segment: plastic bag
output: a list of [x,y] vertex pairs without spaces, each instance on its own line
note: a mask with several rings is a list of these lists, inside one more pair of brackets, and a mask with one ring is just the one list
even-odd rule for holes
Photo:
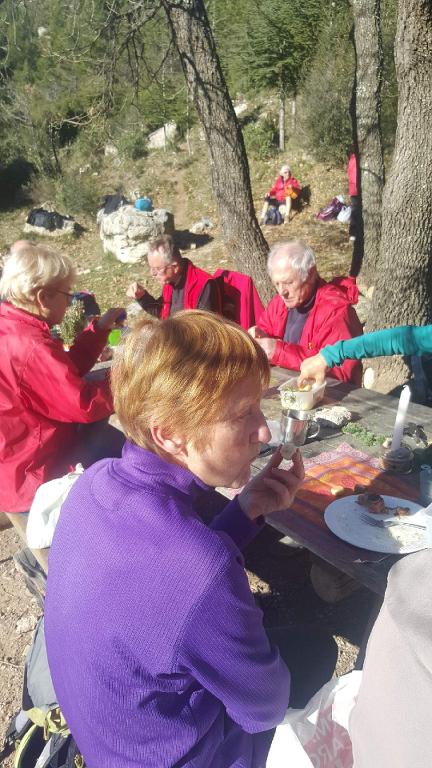
[[84,471],[82,464],[78,463],[74,471],[63,476],[42,484],[37,490],[29,514],[26,531],[28,546],[32,549],[42,549],[51,546],[53,535],[59,516],[61,507],[65,500],[73,484]]
[[337,216],[337,220],[343,223],[347,223],[350,221],[351,217],[351,206],[348,206],[344,205],[340,211]]
[[266,763],[266,768],[338,768],[352,768],[353,762],[351,742],[348,730],[348,721],[357,696],[361,680],[362,671],[353,671],[343,676],[330,680],[314,696],[303,710],[289,709],[283,723],[277,727]]

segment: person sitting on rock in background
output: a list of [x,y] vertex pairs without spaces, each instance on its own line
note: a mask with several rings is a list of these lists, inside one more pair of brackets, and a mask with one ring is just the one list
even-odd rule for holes
[[[270,302],[264,313],[249,331],[265,351],[271,364],[298,370],[303,360],[315,354],[324,346],[343,339],[348,339],[362,334],[362,327],[355,311],[351,305],[357,302],[358,291],[354,278],[336,278],[329,284],[321,278],[317,270],[315,252],[300,239],[276,244],[270,251],[268,259],[268,271],[278,293]],[[333,375],[342,380],[361,384],[361,365],[357,362],[348,360],[335,370]]]
[[279,209],[285,223],[289,223],[293,199],[297,199],[301,189],[299,182],[291,174],[290,166],[286,164],[280,168],[280,174],[275,181],[274,185],[265,196],[265,200],[260,218],[261,225],[265,223],[267,213],[269,206],[273,206]]
[[[104,456],[117,455],[122,439],[116,440],[117,432],[104,421],[113,411],[109,380],[90,384],[82,377],[91,369],[107,342],[108,334],[124,311],[120,308],[110,309],[98,319],[92,321],[77,338],[69,352],[64,351],[62,342],[51,337],[50,329],[61,322],[72,297],[72,286],[75,278],[73,266],[69,258],[44,247],[32,245],[28,247],[13,247],[5,262],[0,288],[2,299],[0,310],[0,508],[6,512],[22,512],[28,510],[39,485],[64,474],[79,461],[85,465]],[[90,425],[94,432],[84,430],[80,433],[78,425]]]
[[136,300],[146,312],[154,316],[164,319],[183,309],[200,309],[217,312],[221,311],[221,299],[217,282],[208,273],[194,265],[189,259],[182,257],[180,252],[170,235],[165,234],[150,242],[147,257],[151,275],[162,285],[162,296],[156,300],[140,283],[135,282],[131,284],[127,290],[127,296]]

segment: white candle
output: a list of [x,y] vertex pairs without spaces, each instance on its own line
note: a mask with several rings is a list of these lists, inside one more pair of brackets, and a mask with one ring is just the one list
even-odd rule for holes
[[391,447],[391,451],[395,451],[399,449],[401,444],[405,422],[409,403],[411,396],[410,386],[406,385],[402,388],[395,423]]

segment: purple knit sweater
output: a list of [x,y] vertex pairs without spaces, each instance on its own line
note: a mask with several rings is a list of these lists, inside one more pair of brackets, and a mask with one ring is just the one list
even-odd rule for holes
[[239,547],[251,540],[260,527],[246,518],[236,501],[229,503],[207,527],[197,514],[222,508],[219,495],[184,468],[176,466],[127,442],[121,459],[105,460],[94,465],[77,481],[64,504],[50,553],[45,625],[49,663],[60,706],[89,768],[260,768],[264,766],[273,728],[281,721],[288,705],[290,675],[277,650],[271,647],[262,625],[262,616],[250,592]]

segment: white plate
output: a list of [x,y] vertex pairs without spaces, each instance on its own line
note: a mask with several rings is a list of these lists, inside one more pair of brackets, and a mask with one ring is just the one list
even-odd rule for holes
[[[412,513],[404,519],[410,522],[428,526],[425,531],[413,528],[409,530],[407,525],[402,525],[383,528],[373,525],[362,519],[361,515],[366,509],[357,503],[358,494],[334,500],[325,510],[324,517],[326,524],[333,533],[343,540],[353,545],[374,551],[392,554],[405,554],[431,547],[432,541],[432,517],[426,514],[421,506],[414,502],[390,496],[382,496],[387,507],[404,506],[409,507]],[[384,515],[373,516],[384,519]]]

